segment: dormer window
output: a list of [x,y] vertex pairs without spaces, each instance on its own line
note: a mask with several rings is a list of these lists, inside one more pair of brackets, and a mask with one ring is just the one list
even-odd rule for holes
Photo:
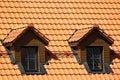
[[25,72],[37,72],[38,70],[38,47],[32,46],[26,46],[28,47],[25,46],[21,48],[21,61],[24,68]]
[[69,41],[68,41],[71,47],[75,47],[77,49],[75,49],[78,56],[77,59],[76,59],[79,64],[83,64],[88,72],[93,73],[108,73],[112,72],[112,71],[109,65],[111,64],[109,64],[110,62],[110,52],[109,45],[110,47],[113,43],[113,39],[108,35],[101,29],[100,29],[98,25],[94,25],[93,27],[89,27],[83,28],[74,32],[74,34],[70,37]]
[[21,73],[32,74],[45,74],[46,72],[44,67],[45,61],[46,63],[45,54],[45,46],[48,45],[48,39],[38,30],[33,26],[25,26],[27,27],[22,27],[14,29],[13,28],[3,42],[6,47],[9,47],[10,51],[11,54],[9,55],[13,64],[17,63],[21,72]]
[[103,69],[102,61],[102,57],[103,47],[101,46],[89,46],[87,47],[86,47],[87,61],[89,67],[91,71],[102,71]]

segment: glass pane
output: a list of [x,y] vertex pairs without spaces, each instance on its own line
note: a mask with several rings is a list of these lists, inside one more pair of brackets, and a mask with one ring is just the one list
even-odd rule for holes
[[36,64],[35,60],[30,60],[29,65],[29,67],[30,71],[34,71],[35,69],[35,62]]
[[102,70],[102,58],[101,60],[102,54],[102,47],[98,47],[92,46],[93,47],[88,47],[86,48],[87,56],[87,61],[89,66],[91,70]]
[[95,60],[94,66],[95,64],[95,69],[97,70],[101,69],[101,64],[100,59],[95,59],[94,62]]
[[37,49],[33,47],[30,47],[29,50],[30,51],[29,54],[29,58],[36,58]]
[[37,47],[23,47],[21,51],[21,58],[23,66],[26,72],[27,71],[37,71]]
[[29,66],[28,68],[29,63],[27,59],[23,59],[25,60],[22,60],[22,64],[23,64],[25,70],[29,70]]

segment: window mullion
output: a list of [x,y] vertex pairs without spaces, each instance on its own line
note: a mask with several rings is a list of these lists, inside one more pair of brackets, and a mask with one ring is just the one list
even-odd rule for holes
[[27,72],[37,71],[38,67],[37,60],[37,48],[35,47],[24,47],[22,50],[23,53],[21,54],[25,54],[25,57],[23,59],[24,67]]
[[101,64],[102,66],[101,59],[101,52],[99,47],[90,47],[87,49],[88,51],[87,50],[88,54],[87,52],[88,58],[88,62],[91,62],[89,64],[92,70],[96,70],[100,69],[101,71],[102,67]]

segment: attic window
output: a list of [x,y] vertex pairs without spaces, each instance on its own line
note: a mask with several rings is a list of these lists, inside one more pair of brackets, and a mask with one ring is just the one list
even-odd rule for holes
[[87,58],[87,62],[89,67],[91,71],[102,71],[103,70],[102,63],[102,48],[104,47],[100,46],[90,46],[86,47]]
[[11,31],[10,32],[4,40],[4,42],[3,40],[5,47],[6,45],[7,50],[10,51],[10,55],[9,56],[11,60],[11,62],[15,64],[16,63],[18,64],[19,70],[22,72],[20,73],[31,74],[46,74],[46,69],[45,71],[44,65],[46,61],[45,56],[45,46],[47,46],[49,42],[48,38],[44,37],[46,36],[44,35],[37,29],[33,26],[27,26],[18,28],[11,29]]
[[[110,37],[109,38],[108,34],[103,31],[98,25],[95,25],[91,27],[82,28],[78,30],[77,29],[71,37],[70,37],[68,41],[71,47],[77,47],[76,52],[78,56],[77,59],[77,61],[78,63],[82,62],[80,63],[83,63],[87,71],[93,73],[108,73],[112,72],[112,69],[110,67],[110,50],[109,46],[111,46],[112,45],[114,40]],[[81,61],[79,62],[78,61]]]
[[22,47],[21,52],[21,58],[22,64],[24,68],[25,72],[37,72],[38,70],[38,66],[37,62],[38,64],[37,58],[38,48],[36,47],[30,46],[28,47]]

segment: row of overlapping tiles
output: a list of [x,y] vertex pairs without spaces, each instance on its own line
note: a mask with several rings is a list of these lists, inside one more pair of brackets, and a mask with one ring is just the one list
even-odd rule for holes
[[100,80],[105,80],[103,79],[110,80],[119,80],[118,76],[114,75],[110,74],[112,75],[103,74],[105,75],[101,74],[93,74],[95,75],[91,74],[93,75],[85,75],[87,76],[81,75],[23,75],[15,76],[17,75],[10,76],[12,75],[8,76],[4,75],[6,76],[0,76],[0,79],[3,80],[23,80],[21,79],[28,80],[34,80],[32,79],[37,80],[54,80],[52,79],[59,80],[97,80],[95,79]]
[[[34,25],[38,30],[48,37],[49,37],[50,40],[68,40],[70,36],[70,35],[74,33],[75,29],[78,29],[83,28],[81,27],[85,25],[80,26],[82,25],[78,26],[80,25],[75,26],[71,26],[74,28],[69,29],[68,27],[68,29],[64,27],[67,27],[68,25],[67,26],[63,25],[65,26],[61,25],[61,29],[59,24],[58,30],[55,26],[56,25],[53,26],[52,24],[50,29],[50,26],[51,25],[46,25],[46,29],[44,25],[44,29],[42,25]],[[108,35],[113,37],[115,41],[116,40],[119,40],[119,37],[118,39],[120,32],[120,28],[118,24],[116,28],[115,26],[117,25],[113,26],[115,25],[112,26],[108,25],[101,26],[100,24],[100,26]],[[3,26],[3,29],[1,25],[0,31],[0,35],[7,35],[11,29],[10,25],[9,28],[4,28]],[[65,38],[58,38],[63,36],[64,36],[65,34]],[[109,28],[104,27],[106,26],[109,26]],[[58,35],[60,37],[57,38]],[[47,28],[48,26],[49,28]],[[55,35],[55,39],[54,37]],[[23,26],[24,28],[24,25]]]
[[[96,24],[94,23],[103,24],[120,24],[119,21],[119,13],[120,13],[118,9],[119,9],[119,2],[117,2],[113,4],[109,3],[109,2],[104,4],[102,3],[83,3],[73,3],[75,2],[67,3],[68,2],[64,3],[53,3],[47,2],[49,3],[39,2],[30,2],[30,4],[27,2],[20,2],[18,5],[18,2],[0,2],[1,6],[0,12],[1,18],[1,22],[4,23],[14,23],[18,24],[31,23],[41,23],[52,24],[56,23],[61,24],[70,24],[74,23],[75,24],[79,23],[84,24]],[[38,4],[38,7],[34,7],[34,4]],[[106,5],[106,9],[105,7]],[[102,8],[103,7],[105,8]]]
[[[9,7],[24,7],[22,6],[27,7],[56,7],[57,8],[58,7],[59,9],[60,6],[64,8],[69,7],[74,7],[72,6],[77,7],[85,7],[85,9],[87,4],[87,7],[98,8],[118,8],[119,4],[118,6],[119,2],[119,0],[115,0],[114,1],[112,0],[108,0],[104,1],[100,0],[102,1],[90,0],[85,0],[87,1],[83,0],[76,0],[78,1],[74,0],[69,1],[71,0],[60,0],[62,1],[56,0],[57,1],[51,0],[52,1],[48,0],[42,0],[38,1],[40,0],[29,1],[25,0],[27,1],[23,0],[24,1],[15,0],[17,1],[13,0],[11,1],[7,1],[3,0],[5,1],[0,1],[1,6],[4,7],[4,6]],[[102,5],[97,5],[100,4]],[[39,5],[40,4],[42,5]],[[117,5],[114,5],[115,4]],[[92,6],[89,6],[90,5]]]
[[15,2],[50,2],[48,3],[55,2],[99,2],[104,3],[109,2],[114,3],[120,1],[118,0],[113,0],[115,1],[111,0],[105,0],[107,1],[103,0],[99,1],[93,0],[76,0],[78,1],[74,0],[55,0],[57,1],[51,0],[39,0],[41,1],[37,0],[29,0],[31,1],[25,0],[3,0],[6,2],[12,2],[10,1]]
[[119,80],[119,77],[115,75],[109,74],[111,75],[103,74],[93,74],[89,75],[18,75],[20,76],[15,75],[5,76],[7,75],[3,76],[0,76],[0,79],[3,80],[23,80],[21,79],[28,80],[34,80],[32,79],[37,80],[54,80],[52,79],[59,80],[97,80],[95,79],[100,80]]
[[[64,52],[65,51],[70,51],[70,48],[69,48],[67,40],[68,40],[70,36],[74,33],[75,29],[53,29],[55,30],[49,29],[39,29],[40,31],[41,32],[50,40],[48,48],[51,50],[49,51],[54,51],[56,52],[59,51],[57,52],[62,51]],[[111,48],[116,51],[119,51],[120,50],[119,47],[120,40],[119,36],[120,32],[119,26],[115,29],[104,29],[104,30],[108,35],[114,39],[114,43],[112,47]],[[9,32],[10,30],[9,29],[5,29],[3,28],[2,30],[2,27],[0,32],[2,33],[0,35],[4,37],[2,38],[1,36],[1,39],[5,38],[5,37]],[[16,37],[14,34],[12,37]],[[10,37],[9,39],[11,39]]]
[[64,20],[60,19],[61,20],[57,19],[59,20],[55,19],[57,20],[50,19],[52,20],[47,20],[33,19],[21,19],[23,20],[19,19],[0,19],[2,20],[2,24],[20,24],[18,25],[25,24],[31,24],[31,22],[34,24],[49,25],[55,25],[53,24],[58,25],[81,25],[79,24],[87,25],[85,24],[90,25],[98,24],[103,25],[120,25],[120,24],[119,20],[96,20],[98,19],[94,20],[88,20],[90,19],[84,20],[79,20],[81,19],[76,20],[75,19],[73,20],[69,20],[71,19],[67,20],[62,19]]
[[[22,1],[18,3],[17,1],[9,2],[11,1],[3,1],[5,2],[0,2],[1,6],[0,7],[1,17],[0,15],[1,20],[1,24],[0,24],[3,29],[1,27],[1,39],[5,38],[5,37],[8,33],[11,27],[12,28],[18,26],[22,24],[31,24],[29,23],[38,24],[34,26],[39,28],[42,33],[47,36],[50,40],[50,44],[47,48],[51,51],[59,52],[60,51],[62,52],[67,51],[65,52],[70,51],[70,47],[68,45],[67,41],[71,35],[72,35],[75,30],[81,28],[80,24],[84,24],[83,26],[86,24],[96,24],[100,25],[100,27],[104,28],[109,27],[111,28],[116,27],[115,30],[111,29],[110,30],[106,29],[105,32],[109,34],[115,41],[114,46],[111,47],[113,50],[118,51],[120,50],[119,47],[119,34],[120,32],[118,28],[120,24],[119,13],[119,5],[120,3],[117,1],[107,1],[103,3],[103,2],[90,1],[86,2],[81,1],[71,2],[63,1],[61,2],[39,1],[30,2],[26,1],[22,2]],[[66,29],[61,29],[61,28],[65,28]],[[13,37],[15,36],[14,34]],[[6,30],[5,28],[6,26]]]
[[[61,20],[59,19],[67,20],[71,20],[69,19],[73,20],[77,19],[75,20],[83,19],[80,21],[85,20],[89,20],[87,19],[93,20],[97,20],[95,19],[100,20],[119,20],[119,15],[120,13],[118,12],[119,13],[115,12],[117,13],[113,12],[115,13],[109,13],[109,15],[106,13],[85,13],[85,11],[82,15],[82,13],[77,13],[78,11],[77,12],[73,14],[72,13],[70,14],[71,13],[66,14],[68,13],[65,14],[64,12],[60,14],[61,13],[43,13],[43,15],[40,11],[39,13],[35,12],[33,13],[32,11],[28,13],[29,12],[23,12],[25,13],[21,12],[20,13],[18,12],[13,12],[5,11],[7,12],[2,11],[0,11],[5,13],[0,13],[1,17],[0,15],[1,19],[3,19],[5,24],[6,17],[7,18],[13,20],[17,19],[20,20],[24,20],[33,19],[42,21],[43,20],[47,20],[45,21],[50,20],[52,23],[52,20],[57,20],[55,19]],[[18,9],[16,8],[15,8],[13,9]],[[6,7],[5,10],[7,9]],[[57,11],[59,12],[58,9]],[[89,9],[88,10],[89,12]]]
[[[111,67],[114,72],[115,73],[107,74],[88,74],[83,65],[79,65],[74,59],[75,58],[69,57],[67,58],[60,58],[57,60],[53,59],[49,61],[49,65],[45,65],[45,67],[47,71],[48,74],[44,75],[28,75],[27,74],[27,78],[31,77],[31,79],[34,78],[36,80],[40,78],[40,79],[44,79],[46,80],[45,77],[50,79],[49,77],[51,77],[51,79],[54,79],[56,77],[57,79],[55,80],[64,80],[62,79],[66,78],[70,80],[69,78],[73,79],[73,77],[72,77],[73,75],[75,79],[73,80],[78,80],[80,78],[81,80],[83,76],[84,79],[82,80],[91,80],[92,77],[93,78],[97,77],[101,80],[102,79],[115,79],[115,80],[119,79],[120,75],[119,71],[120,67],[120,60],[117,58],[113,60],[114,64],[111,64]],[[8,56],[4,55],[5,56],[1,56],[0,59],[0,77],[1,75],[0,79],[3,80],[5,77],[6,79],[7,80],[7,78],[11,78],[8,80],[15,78],[19,80],[20,79],[22,79],[26,77],[26,75],[23,74],[22,76],[19,70],[17,65],[15,65],[11,64],[9,59]],[[62,77],[61,78],[61,79],[58,78]],[[89,77],[90,79],[88,79]]]

